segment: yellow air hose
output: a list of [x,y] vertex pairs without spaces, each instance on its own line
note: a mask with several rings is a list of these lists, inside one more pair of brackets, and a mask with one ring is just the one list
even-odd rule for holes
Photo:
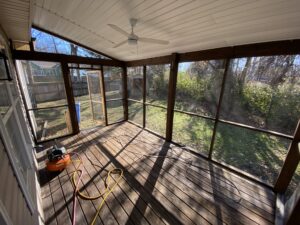
[[[80,160],[72,160],[72,163],[78,163],[77,167],[76,165],[72,177],[72,182],[74,186],[73,206],[72,219],[72,225],[76,225],[76,197],[77,195],[83,199],[88,200],[93,200],[98,199],[102,197],[103,198],[97,209],[96,213],[90,225],[94,225],[99,214],[108,196],[110,195],[121,180],[123,176],[123,170],[119,168],[115,168],[110,170],[106,176],[105,181],[105,190],[101,193],[97,195],[93,196],[90,196],[86,195],[79,191],[79,184],[83,174],[83,170],[79,169],[83,164],[82,160],[79,154],[77,153],[73,153],[71,154],[76,154],[79,159]],[[112,182],[112,175],[115,174],[119,174],[118,178]],[[76,175],[78,176],[78,180],[76,180]]]

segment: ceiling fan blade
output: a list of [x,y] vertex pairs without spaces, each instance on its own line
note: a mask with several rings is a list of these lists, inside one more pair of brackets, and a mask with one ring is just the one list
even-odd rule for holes
[[116,31],[126,36],[127,38],[129,35],[129,33],[117,26],[113,24],[108,24],[108,26],[109,26]]
[[147,43],[151,43],[165,45],[169,44],[169,41],[155,39],[149,38],[144,38],[140,37],[142,38],[138,38],[138,41]]
[[112,47],[115,48],[116,48],[123,45],[127,43],[128,40],[124,40],[126,41],[123,41],[119,43]]

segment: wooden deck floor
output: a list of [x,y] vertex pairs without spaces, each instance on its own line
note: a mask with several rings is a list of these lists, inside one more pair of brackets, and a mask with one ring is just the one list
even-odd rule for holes
[[[97,219],[97,224],[175,224],[274,224],[274,214],[275,196],[273,192],[266,188],[244,179],[201,158],[194,156],[190,153],[166,142],[162,139],[129,123],[125,122],[101,128],[86,130],[75,136],[57,140],[58,144],[66,147],[69,152],[76,152],[80,154],[84,162],[84,172],[83,181],[80,186],[82,191],[90,195],[97,194],[99,190],[104,190],[104,184],[103,179],[109,170],[115,167],[124,169],[124,176],[112,194],[108,198]],[[45,144],[45,150],[37,152],[37,159],[39,163],[42,189],[43,207],[46,224],[71,224],[73,186],[71,182],[71,176],[74,169],[73,164],[59,174],[51,175],[45,171],[45,151],[53,142]],[[77,209],[77,224],[89,224],[94,216],[101,199],[91,201],[78,198],[79,203]]]

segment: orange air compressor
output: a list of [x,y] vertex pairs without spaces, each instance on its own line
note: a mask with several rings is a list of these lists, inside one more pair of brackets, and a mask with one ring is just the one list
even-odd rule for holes
[[69,153],[68,155],[65,148],[63,147],[58,148],[55,144],[52,148],[47,151],[47,154],[48,160],[46,164],[46,166],[47,170],[52,172],[61,171],[66,168],[66,167],[71,161]]

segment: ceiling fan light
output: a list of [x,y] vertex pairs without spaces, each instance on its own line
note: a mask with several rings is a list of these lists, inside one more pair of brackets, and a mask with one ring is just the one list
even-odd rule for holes
[[128,39],[128,44],[131,45],[137,45],[137,40],[135,39]]

